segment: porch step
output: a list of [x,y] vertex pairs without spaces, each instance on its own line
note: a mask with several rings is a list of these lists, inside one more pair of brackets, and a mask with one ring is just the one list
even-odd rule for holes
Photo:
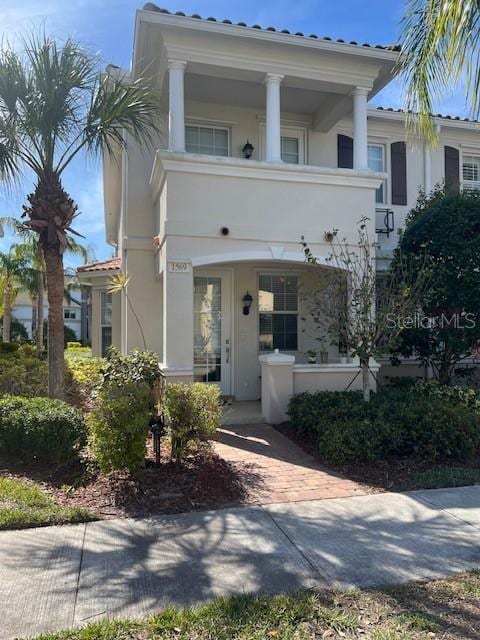
[[223,412],[222,425],[260,424],[265,422],[261,410],[261,401],[232,401],[234,402],[224,404]]

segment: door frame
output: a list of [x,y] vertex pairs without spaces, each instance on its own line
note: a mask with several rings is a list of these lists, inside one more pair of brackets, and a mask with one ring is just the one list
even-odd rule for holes
[[[222,309],[224,304],[223,282],[227,284],[229,293],[228,299],[225,303],[228,304],[228,316],[227,326],[230,344],[229,361],[227,365],[226,360],[226,347],[224,335],[224,328],[225,324],[222,314],[222,348],[221,352],[222,356],[221,371],[228,367],[229,375],[229,380],[228,389],[223,390],[221,380],[219,387],[223,396],[234,396],[234,362],[235,358],[234,341],[234,269],[226,267],[221,268],[213,267],[194,267],[193,272],[193,279],[197,276],[207,276],[220,277],[222,281]],[[214,382],[206,384],[218,384]]]

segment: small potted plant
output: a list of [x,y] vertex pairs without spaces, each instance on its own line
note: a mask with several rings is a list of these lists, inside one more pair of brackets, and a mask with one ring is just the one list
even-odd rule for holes
[[304,354],[307,359],[308,364],[316,364],[317,360],[317,351],[313,349],[308,349]]

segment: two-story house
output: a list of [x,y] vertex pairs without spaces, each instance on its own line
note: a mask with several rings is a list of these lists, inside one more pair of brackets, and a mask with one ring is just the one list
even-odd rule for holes
[[[345,361],[336,345],[325,343],[323,361],[313,365],[306,362],[305,351],[319,346],[305,321],[306,303],[301,294],[312,274],[306,265],[299,238],[304,235],[321,268],[329,268],[329,232],[335,228],[355,245],[359,218],[368,216],[370,237],[377,233],[381,248],[377,254],[379,269],[396,244],[396,234],[421,187],[428,190],[441,179],[479,182],[480,146],[476,123],[438,116],[440,145],[432,149],[419,140],[408,140],[402,112],[368,107],[368,103],[394,76],[399,48],[350,42],[246,24],[170,13],[149,3],[136,16],[131,78],[147,73],[156,86],[164,114],[164,136],[147,149],[130,144],[115,157],[106,157],[104,165],[106,240],[117,249],[116,259],[80,268],[80,278],[92,286],[92,340],[95,353],[102,353],[112,341],[124,351],[143,346],[137,315],[149,349],[159,353],[166,376],[173,380],[196,380],[220,385],[222,394],[243,402],[262,399],[265,419],[277,420],[290,393],[319,388],[343,389],[355,378],[352,389],[361,384],[356,362]],[[129,275],[127,294],[112,297],[107,291],[109,275],[120,272]],[[109,73],[124,76],[126,72],[110,66]]]

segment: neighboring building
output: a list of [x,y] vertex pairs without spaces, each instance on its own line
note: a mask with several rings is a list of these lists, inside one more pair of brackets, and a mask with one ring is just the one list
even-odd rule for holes
[[[77,340],[85,343],[89,343],[88,312],[87,310],[88,302],[85,297],[88,292],[84,289],[72,289],[70,300],[64,299],[64,324],[74,332]],[[36,326],[36,310],[32,304],[32,301],[28,293],[21,291],[17,297],[12,309],[12,314],[13,318],[21,322],[24,326],[31,340]],[[44,300],[45,300],[44,309],[44,319],[48,318],[48,310],[47,295],[45,291]]]
[[[480,143],[476,122],[437,116],[440,145],[432,150],[420,140],[408,141],[402,112],[368,107],[367,102],[392,80],[400,48],[364,45],[244,25],[172,14],[149,3],[136,16],[132,79],[145,72],[154,78],[164,112],[165,137],[154,142],[155,152],[132,144],[104,163],[106,240],[116,248],[117,259],[79,269],[81,280],[92,285],[92,340],[95,353],[101,353],[111,341],[125,352],[142,345],[133,307],[143,327],[148,348],[160,354],[165,374],[173,380],[197,380],[219,384],[223,394],[242,401],[262,398],[264,417],[273,421],[281,418],[288,395],[305,389],[344,388],[358,370],[356,362],[342,363],[337,346],[329,346],[328,364],[307,365],[303,352],[318,345],[302,323],[306,307],[300,293],[308,277],[300,242],[302,233],[321,264],[326,265],[331,249],[326,233],[335,228],[354,244],[357,238],[357,223],[362,216],[370,218],[370,237],[377,233],[380,246],[377,257],[380,270],[396,245],[396,234],[421,187],[427,191],[444,178],[475,187],[480,183]],[[109,273],[120,271],[129,275],[128,298],[106,294]],[[125,72],[110,66],[109,74],[122,76]],[[286,355],[269,355],[276,348]]]

